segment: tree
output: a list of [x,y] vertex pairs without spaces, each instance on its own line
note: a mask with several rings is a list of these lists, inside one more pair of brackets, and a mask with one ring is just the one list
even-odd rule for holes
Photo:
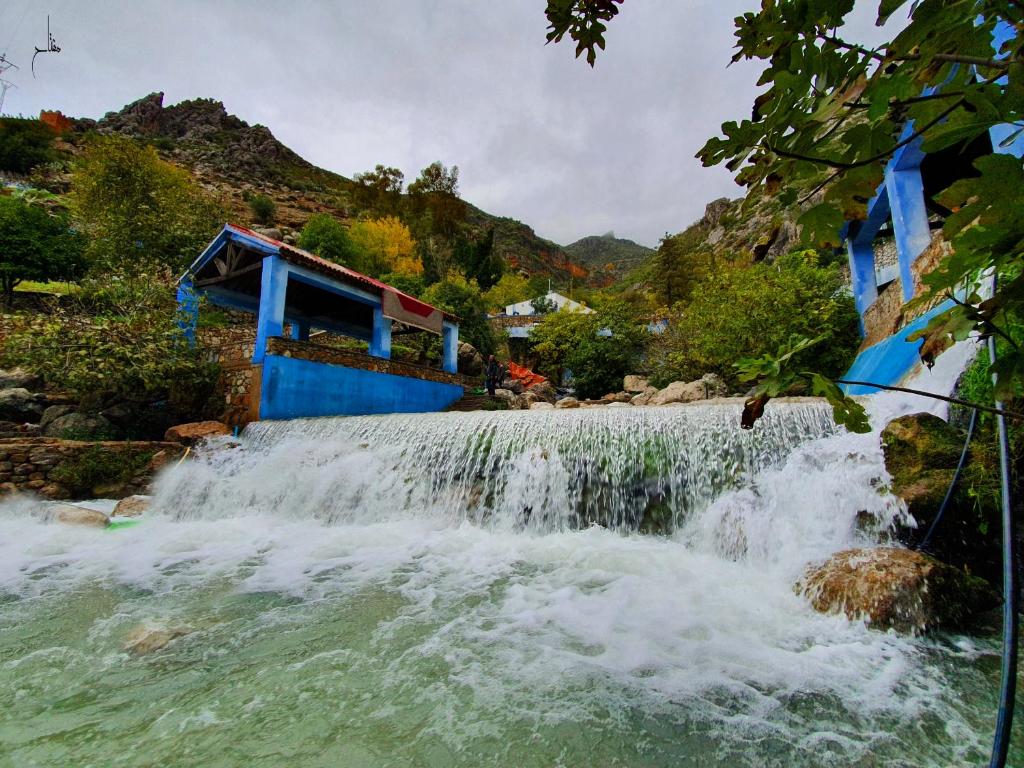
[[506,273],[488,290],[482,295],[488,310],[494,312],[504,311],[506,306],[525,300],[530,294],[528,280],[519,273]]
[[[821,199],[799,219],[809,245],[837,245],[843,221],[863,219],[888,162],[898,150],[918,141],[924,152],[943,150],[991,135],[1000,147],[1019,146],[1024,115],[1024,52],[1011,27],[1023,23],[1020,5],[1012,0],[956,3],[945,0],[919,0],[910,7],[910,22],[889,41],[870,46],[841,35],[853,0],[831,3],[764,3],[760,10],[736,18],[737,51],[732,60],[760,60],[767,64],[759,82],[768,87],[755,100],[750,118],[722,125],[723,136],[710,139],[698,154],[706,166],[724,163],[753,194],[774,194],[782,204]],[[957,181],[935,199],[948,211],[942,231],[953,249],[925,279],[929,293],[924,302],[962,290],[965,299],[933,320],[923,334],[922,359],[928,364],[943,347],[974,332],[1001,338],[1008,347],[992,369],[999,398],[1018,395],[1024,385],[1024,347],[1007,329],[1024,315],[1024,273],[1018,267],[1024,257],[1024,173],[1020,156],[992,153],[974,161],[975,176]],[[608,2],[549,0],[547,12],[554,40],[568,33],[592,58],[601,47]],[[877,17],[880,24],[906,4],[906,0],[882,0]],[[978,288],[993,273],[1002,279],[988,300]],[[866,428],[862,410],[851,401],[832,403],[860,415],[858,428]]]
[[446,240],[451,246],[466,215],[466,204],[459,198],[458,185],[459,168],[455,165],[448,169],[440,161],[436,161],[422,170],[418,178],[410,184],[408,189],[414,214],[425,220],[429,232]]
[[298,241],[298,246],[323,258],[361,272],[367,272],[370,265],[359,248],[353,243],[346,228],[338,220],[327,214],[314,214],[308,219],[301,232]]
[[0,170],[26,174],[36,166],[54,159],[54,153],[52,147],[55,136],[54,130],[39,120],[9,117],[0,118]]
[[401,194],[405,176],[399,169],[377,164],[374,170],[357,174],[354,179],[353,199],[358,207],[378,217],[398,215],[401,205]]
[[546,315],[557,311],[558,308],[554,301],[548,298],[546,294],[545,295],[539,296],[531,300],[531,306],[535,314],[540,315]]
[[689,299],[695,287],[709,275],[715,271],[715,256],[709,249],[702,247],[706,230],[698,227],[691,227],[683,232],[673,235],[667,235],[662,239],[658,249],[656,259],[659,281],[657,287],[659,298],[668,306]]
[[490,326],[486,318],[486,307],[477,284],[460,277],[451,277],[428,287],[424,292],[422,298],[425,302],[456,315],[460,318],[460,336],[484,355],[492,354],[496,348],[496,342]]
[[187,172],[160,159],[154,149],[120,137],[93,137],[76,163],[72,175],[70,201],[75,224],[89,237],[88,255],[94,269],[140,274],[164,266],[177,274],[194,260],[217,232],[224,220],[224,212],[194,181]]
[[494,230],[492,226],[482,238],[476,241],[470,241],[463,237],[459,238],[455,245],[454,252],[455,261],[461,266],[466,277],[476,281],[482,290],[488,290],[499,280],[504,272],[505,263],[494,251]]
[[353,224],[349,230],[348,235],[354,247],[363,253],[365,262],[370,266],[370,275],[377,276],[388,273],[402,275],[415,276],[423,274],[423,265],[416,251],[416,244],[407,226],[393,215],[377,219],[361,220]]
[[17,198],[0,196],[0,297],[6,307],[12,306],[14,288],[24,280],[75,280],[85,271],[84,238],[69,228],[66,217],[49,214],[43,209]]
[[256,222],[266,225],[273,224],[276,213],[276,204],[274,200],[265,194],[256,194],[249,198],[248,203],[251,212]]

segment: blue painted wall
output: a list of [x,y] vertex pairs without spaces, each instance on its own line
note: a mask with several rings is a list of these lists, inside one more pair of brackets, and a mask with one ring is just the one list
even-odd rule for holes
[[[925,327],[931,319],[954,305],[951,300],[947,300],[920,317],[893,335],[861,352],[843,378],[847,380],[867,381],[890,386],[898,385],[916,366],[920,362],[918,352],[923,341],[906,342],[907,336]],[[842,385],[842,389],[851,395],[862,395],[878,393],[879,389],[872,387]]]
[[442,410],[463,396],[463,388],[457,385],[429,381],[268,354],[264,357],[260,411],[260,419],[289,419],[298,417],[377,414],[401,412],[429,412]]

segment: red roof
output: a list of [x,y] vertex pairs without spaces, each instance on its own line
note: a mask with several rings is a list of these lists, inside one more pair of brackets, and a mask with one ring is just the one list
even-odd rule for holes
[[432,306],[385,283],[344,266],[330,261],[304,250],[235,224],[227,224],[227,228],[274,246],[285,261],[334,277],[342,277],[348,281],[357,283],[381,293],[387,291],[397,295],[403,307],[422,315],[427,315],[436,310],[442,313],[446,318],[457,322],[459,318],[453,314]]

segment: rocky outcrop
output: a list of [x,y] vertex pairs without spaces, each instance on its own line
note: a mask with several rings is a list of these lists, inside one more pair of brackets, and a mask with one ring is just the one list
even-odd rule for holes
[[852,549],[836,553],[824,563],[810,567],[795,587],[796,592],[808,598],[815,609],[824,613],[843,613],[852,620],[863,619],[875,628],[920,633],[940,628],[961,629],[969,627],[978,615],[998,605],[998,598],[985,581],[919,552],[895,547],[880,547],[871,549]]
[[657,394],[659,390],[656,387],[648,386],[640,393],[631,398],[631,403],[634,405],[648,405],[653,397]]
[[700,379],[689,382],[673,382],[650,397],[646,404],[655,405],[664,405],[676,403],[683,403],[719,397],[728,396],[728,388],[724,381],[716,374],[710,373],[705,375]]
[[165,442],[172,442],[187,446],[192,446],[202,441],[214,437],[231,435],[231,429],[226,425],[217,421],[204,421],[179,425],[169,428],[164,435]]

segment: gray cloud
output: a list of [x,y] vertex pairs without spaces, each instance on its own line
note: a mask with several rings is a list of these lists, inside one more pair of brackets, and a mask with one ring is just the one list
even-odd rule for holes
[[[747,63],[726,68],[732,47],[732,17],[754,6],[751,0],[683,3],[676,0],[630,0],[608,30],[608,47],[593,70],[574,57],[571,44],[544,47],[543,0],[443,0],[328,3],[179,0],[175,2],[52,0],[46,8],[35,0],[0,0],[0,46],[15,35],[7,56],[23,65],[4,111],[28,114],[55,108],[72,115],[96,117],[155,90],[165,91],[167,103],[200,96],[215,97],[248,122],[265,124],[287,145],[317,165],[351,176],[380,162],[401,168],[409,179],[433,159],[460,166],[462,196],[487,211],[520,219],[561,244],[610,230],[648,245],[697,219],[710,199],[741,194],[724,169],[703,169],[693,155],[724,120],[742,118],[754,98],[758,68]],[[45,13],[63,53],[38,57],[36,80],[27,73],[33,46],[45,42]],[[866,31],[870,12],[857,22]]]

